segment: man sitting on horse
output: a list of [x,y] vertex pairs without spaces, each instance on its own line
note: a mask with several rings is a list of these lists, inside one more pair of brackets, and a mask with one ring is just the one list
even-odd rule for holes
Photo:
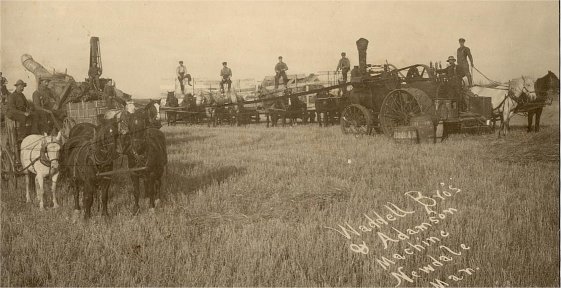
[[55,123],[52,122],[56,120],[51,117],[51,114],[57,118],[59,116],[57,104],[59,100],[54,94],[48,86],[50,81],[49,78],[44,77],[39,79],[39,85],[37,90],[33,94],[32,99],[39,116],[40,125],[41,133],[49,133],[53,130]]

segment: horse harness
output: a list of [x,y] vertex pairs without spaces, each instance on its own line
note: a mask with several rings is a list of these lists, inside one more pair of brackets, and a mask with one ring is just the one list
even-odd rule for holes
[[[49,167],[49,175],[51,172],[51,163],[55,161],[59,161],[59,159],[58,158],[52,159],[49,158],[47,151],[48,144],[55,143],[57,143],[53,141],[49,142],[42,142],[41,145],[40,152],[40,156],[34,159],[32,159],[32,153],[29,153],[30,161],[28,165],[21,169],[21,171],[25,171],[27,169],[31,167],[38,161],[43,165],[47,167]],[[37,146],[36,144],[30,151],[31,150]]]

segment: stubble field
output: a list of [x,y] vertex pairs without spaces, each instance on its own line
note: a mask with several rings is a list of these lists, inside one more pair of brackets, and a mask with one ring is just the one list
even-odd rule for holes
[[546,109],[540,134],[527,134],[522,126],[515,126],[507,139],[497,139],[495,135],[466,136],[456,135],[446,142],[433,145],[398,145],[383,136],[355,137],[342,135],[338,127],[321,128],[309,125],[291,128],[178,126],[162,128],[167,137],[169,165],[164,184],[165,199],[152,214],[144,201],[139,215],[131,216],[132,198],[128,179],[117,178],[111,190],[108,219],[101,218],[99,210],[88,223],[72,221],[72,195],[62,190],[63,207],[40,212],[35,198],[33,204],[26,204],[22,178],[16,191],[1,190],[1,286],[372,286],[456,286],[557,286],[559,282],[559,129],[558,104]]

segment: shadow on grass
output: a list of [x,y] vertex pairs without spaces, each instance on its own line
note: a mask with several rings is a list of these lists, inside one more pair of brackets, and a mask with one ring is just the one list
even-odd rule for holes
[[174,168],[169,170],[167,175],[165,175],[164,187],[164,191],[168,191],[166,197],[178,194],[192,194],[197,191],[214,184],[219,184],[231,177],[246,174],[246,169],[233,166],[228,166],[217,168],[200,175],[194,175],[189,177],[177,171],[183,171],[191,169],[198,164],[188,163],[175,163]]
[[166,140],[166,145],[171,146],[169,145],[184,144],[191,142],[199,141],[203,141],[209,138],[211,138],[214,136],[200,136],[188,135],[184,135],[180,137],[168,138]]

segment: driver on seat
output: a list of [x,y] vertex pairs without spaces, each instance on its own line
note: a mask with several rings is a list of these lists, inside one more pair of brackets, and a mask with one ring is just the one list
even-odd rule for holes
[[23,93],[24,88],[27,84],[21,80],[18,80],[15,85],[16,86],[16,90],[8,96],[7,103],[7,107],[6,116],[10,119],[18,123],[18,138],[22,139],[26,136],[30,134],[40,134],[38,127],[38,119],[36,111],[33,111],[32,107],[26,98]]
[[40,133],[50,133],[54,127],[53,119],[48,111],[55,114],[52,116],[59,116],[56,110],[56,106],[58,102],[58,98],[54,95],[50,88],[48,87],[50,80],[49,78],[39,78],[39,84],[38,89],[32,94],[33,103],[38,113],[40,124],[39,122]]
[[462,98],[461,87],[461,80],[458,76],[459,70],[456,64],[456,60],[453,56],[449,56],[447,60],[449,64],[446,68],[442,69],[436,69],[437,73],[442,73],[446,74],[447,82],[448,98],[453,99],[458,99],[458,107],[459,111],[465,111],[465,107],[464,102]]

